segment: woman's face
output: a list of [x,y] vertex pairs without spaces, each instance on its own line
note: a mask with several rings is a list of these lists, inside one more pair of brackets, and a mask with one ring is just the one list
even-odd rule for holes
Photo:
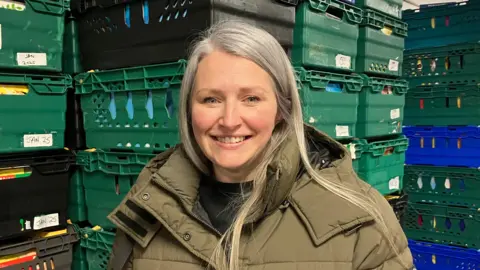
[[219,51],[214,51],[200,61],[198,68],[192,98],[192,125],[195,138],[200,147],[208,159],[213,163],[215,171],[239,171],[253,156],[264,148],[271,136],[276,123],[277,115],[277,103],[272,81],[267,72],[250,60],[232,55]]

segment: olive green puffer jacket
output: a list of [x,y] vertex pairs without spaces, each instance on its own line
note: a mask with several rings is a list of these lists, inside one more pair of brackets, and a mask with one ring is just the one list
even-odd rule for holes
[[[373,199],[383,214],[383,218],[391,230],[399,256],[398,258],[381,234],[375,222],[365,211],[328,191],[312,180],[306,174],[298,176],[300,160],[295,142],[290,141],[283,146],[281,152],[270,166],[272,172],[269,177],[268,194],[265,199],[265,211],[252,219],[253,230],[246,230],[241,241],[240,261],[243,269],[256,270],[357,270],[364,269],[389,270],[412,269],[412,258],[405,236],[389,204],[377,191],[358,178],[352,167],[350,155],[342,145],[320,132],[307,128],[311,140],[342,156],[327,168],[319,169],[319,173],[328,180],[342,184]],[[108,269],[163,270],[202,270],[210,263],[215,266],[209,259],[220,237],[210,224],[197,198],[200,175],[179,145],[153,159],[140,174],[136,184],[118,207],[109,215],[109,219],[118,227],[118,231]],[[408,266],[402,266],[400,259]]]

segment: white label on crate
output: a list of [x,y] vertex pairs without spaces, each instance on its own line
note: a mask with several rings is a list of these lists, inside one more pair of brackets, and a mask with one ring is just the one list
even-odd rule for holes
[[49,147],[53,146],[53,135],[51,134],[25,134],[23,138],[24,147]]
[[54,227],[59,225],[59,214],[57,213],[53,214],[35,217],[34,220],[33,229],[36,230],[40,230],[45,228]]
[[47,64],[47,57],[45,53],[17,53],[17,64],[20,66],[46,66]]
[[26,7],[25,4],[20,2],[8,0],[0,0],[0,9],[5,9],[19,11],[24,11]]
[[349,131],[349,127],[347,126],[341,126],[337,125],[336,128],[336,136],[339,137],[348,137],[350,136]]
[[341,68],[350,69],[351,67],[351,57],[349,56],[338,54],[335,59],[336,61],[336,67]]
[[356,145],[357,144],[351,143],[347,146],[349,146],[349,152],[350,150],[352,160],[355,160],[356,158]]
[[398,71],[399,66],[399,62],[395,60],[391,59],[390,59],[388,67],[389,71]]
[[398,108],[396,109],[392,109],[390,112],[390,118],[392,119],[396,119],[400,118],[400,109]]
[[27,220],[26,222],[25,220],[25,230],[31,230],[32,229],[31,226],[31,222]]
[[2,48],[2,26],[0,23],[0,51]]
[[400,177],[398,176],[389,180],[389,189],[392,190],[400,189]]

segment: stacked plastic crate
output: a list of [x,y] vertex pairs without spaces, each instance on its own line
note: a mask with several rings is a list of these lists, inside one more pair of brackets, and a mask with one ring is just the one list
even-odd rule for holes
[[405,132],[410,140],[406,161],[405,189],[409,196],[409,201],[404,227],[407,236],[412,239],[410,244],[417,269],[476,269],[480,268],[480,256],[477,251],[480,247],[480,172],[480,155],[477,150],[480,146],[480,71],[479,67],[480,53],[480,16],[480,4],[473,2],[453,3],[423,6],[418,10],[405,11],[404,16],[409,25],[409,35],[404,62],[404,75],[409,80],[410,88],[406,98],[405,117]]
[[62,64],[64,24],[64,14],[69,8],[70,2],[66,0],[54,1],[1,1],[0,7],[0,176],[0,269],[68,269],[72,262],[72,245],[79,240],[76,232],[67,223],[67,200],[70,169],[74,162],[74,155],[65,149],[66,111],[67,92],[72,90],[72,77],[63,73]]
[[354,160],[354,166],[361,178],[368,182],[385,195],[400,191],[402,187],[404,156],[408,141],[402,134],[402,128],[404,97],[408,87],[406,81],[400,79],[403,56],[403,46],[407,28],[400,18],[402,1],[375,1],[367,0],[349,4],[338,0],[305,0],[300,2],[297,8],[292,55],[292,62],[300,79],[299,84],[303,107],[305,122],[315,126],[329,135],[346,144],[350,147]]
[[217,21],[230,18],[250,21],[274,34],[287,51],[291,51],[295,18],[295,7],[286,1],[257,0],[241,1],[212,0],[208,1],[176,0],[142,1],[98,1],[78,0],[72,3],[72,35],[78,34],[78,43],[73,44],[69,57],[81,55],[81,63],[71,61],[72,71],[82,67],[86,72],[76,75],[74,79],[76,94],[80,100],[86,139],[86,149],[77,153],[78,170],[72,178],[72,190],[70,216],[73,221],[81,225],[81,248],[77,248],[74,269],[106,269],[115,229],[106,217],[121,201],[135,182],[141,170],[151,158],[179,142],[177,115],[180,86],[186,65],[187,48],[198,33]]

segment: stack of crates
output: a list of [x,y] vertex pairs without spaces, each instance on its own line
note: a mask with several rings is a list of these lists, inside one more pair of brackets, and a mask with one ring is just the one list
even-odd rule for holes
[[67,99],[67,92],[72,91],[72,78],[62,69],[63,39],[66,13],[69,9],[70,2],[66,0],[53,1],[35,0],[3,1],[0,6],[0,171],[0,269],[68,269],[72,262],[72,245],[79,240],[77,234],[67,222],[68,194],[69,177],[75,161],[73,153],[65,148]]
[[405,116],[405,134],[410,138],[410,146],[407,152],[405,172],[405,190],[408,194],[409,200],[403,229],[411,240],[411,247],[417,269],[421,270],[436,267],[444,269],[474,269],[480,266],[480,257],[477,251],[480,247],[480,155],[477,151],[480,147],[480,70],[477,62],[480,58],[480,49],[479,45],[480,7],[478,1],[441,4],[429,6],[421,6],[419,10],[405,11],[404,16],[409,25],[409,37],[407,41],[407,49],[404,54],[404,76],[409,81],[410,89],[406,97]]
[[303,0],[297,5],[292,60],[299,80],[298,84],[303,107],[304,121],[316,127],[349,147],[354,159],[354,168],[362,178],[386,196],[402,190],[403,167],[408,140],[402,134],[404,99],[408,86],[405,80],[400,79],[402,69],[404,42],[407,32],[407,25],[401,19],[402,1],[366,0],[343,2],[339,0]]
[[295,19],[295,7],[286,0],[251,0],[243,1],[209,0],[202,1],[188,0],[162,0],[154,1],[72,0],[72,14],[69,18],[67,33],[71,37],[67,62],[74,77],[75,92],[80,104],[79,111],[85,133],[85,148],[77,152],[77,169],[71,180],[71,188],[69,216],[80,228],[80,243],[75,250],[74,269],[89,270],[106,269],[115,231],[114,226],[106,217],[121,201],[136,181],[141,170],[153,157],[179,143],[179,125],[177,120],[180,86],[186,66],[187,48],[198,33],[218,21],[231,18],[245,20],[265,29],[276,37],[289,54],[292,48]]

